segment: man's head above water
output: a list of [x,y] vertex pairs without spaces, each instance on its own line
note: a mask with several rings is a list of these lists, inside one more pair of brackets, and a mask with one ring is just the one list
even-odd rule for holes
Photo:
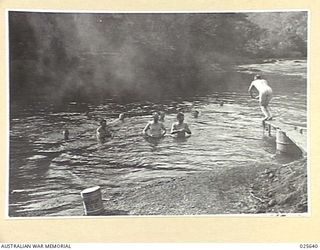
[[262,79],[261,75],[255,75],[254,78],[254,80]]
[[177,115],[177,119],[180,123],[184,121],[184,114],[181,112],[180,111]]
[[156,112],[155,112],[152,114],[153,120],[157,122],[159,119],[159,114]]

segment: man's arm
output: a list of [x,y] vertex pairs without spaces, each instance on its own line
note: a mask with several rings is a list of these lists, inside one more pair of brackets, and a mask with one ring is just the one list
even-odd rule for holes
[[253,81],[250,85],[249,89],[248,90],[249,93],[251,97],[255,99],[259,99],[259,95],[257,96],[253,96],[253,86],[256,90],[257,89]]
[[185,129],[184,129],[187,134],[191,134],[191,132],[187,124],[185,124]]
[[254,85],[252,81],[249,87],[248,91],[251,95],[252,88]]
[[148,130],[150,129],[150,124],[148,121],[148,123],[144,129],[143,130],[143,135],[146,135]]
[[175,134],[179,132],[176,128],[175,124],[172,124],[171,131],[170,133],[173,134]]
[[166,133],[166,129],[163,123],[162,123],[161,127],[163,131],[162,134],[163,137]]

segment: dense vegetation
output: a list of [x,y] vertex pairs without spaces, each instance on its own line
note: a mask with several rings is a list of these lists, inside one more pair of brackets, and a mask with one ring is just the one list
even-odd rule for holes
[[290,57],[292,58],[307,57],[307,16],[306,12],[287,12],[281,13],[277,13],[256,13],[248,15],[248,19],[257,24],[260,28],[264,29],[257,43],[252,45],[254,46],[253,53],[264,57]]
[[69,14],[9,12],[10,67],[10,96],[13,101],[21,95],[24,99],[38,97],[55,100],[99,100],[107,96],[115,95],[124,97],[147,98],[145,97],[161,98],[166,95],[192,94],[204,84],[213,84],[222,72],[226,72],[233,64],[251,60],[278,57],[302,58],[307,54],[307,12],[267,13],[169,14]]

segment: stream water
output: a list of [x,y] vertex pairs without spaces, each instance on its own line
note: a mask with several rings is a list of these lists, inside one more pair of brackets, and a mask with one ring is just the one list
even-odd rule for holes
[[[123,104],[117,103],[110,99],[99,105],[87,103],[70,103],[58,109],[52,104],[39,103],[22,106],[13,104],[11,108],[10,125],[9,204],[9,217],[48,216],[75,216],[82,215],[80,191],[90,186],[100,185],[102,189],[112,190],[112,194],[128,192],[135,188],[151,184],[162,179],[190,175],[209,170],[216,171],[222,168],[227,168],[258,163],[280,165],[294,160],[296,158],[276,154],[274,139],[263,135],[261,121],[263,117],[257,101],[249,98],[247,90],[254,73],[258,72],[266,78],[273,89],[274,95],[270,105],[274,118],[289,125],[307,127],[307,65],[305,60],[280,60],[274,62],[239,66],[230,74],[226,74],[224,84],[217,90],[204,94],[191,97],[184,97],[158,102],[142,102]],[[178,111],[183,111],[192,133],[190,138],[180,141],[168,136],[156,143],[146,141],[141,135],[143,128],[150,119],[152,111],[164,111],[166,115],[164,125],[169,131]],[[113,125],[114,137],[103,144],[96,142],[95,132],[100,118],[106,118],[108,122],[113,121],[121,111],[126,113],[125,122]],[[62,132],[65,127],[70,131],[70,139],[64,142]],[[198,118],[192,117],[192,110],[197,110],[201,113]],[[224,106],[219,106],[222,100]],[[90,117],[85,114],[89,111]]]

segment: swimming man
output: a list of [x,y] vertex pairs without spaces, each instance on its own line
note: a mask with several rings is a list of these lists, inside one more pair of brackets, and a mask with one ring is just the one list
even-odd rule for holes
[[118,117],[119,118],[117,118],[109,123],[109,125],[115,126],[113,125],[119,125],[124,123],[125,115],[124,113],[120,113]]
[[249,91],[251,97],[253,97],[252,94],[253,87],[254,87],[258,90],[259,94],[259,96],[255,98],[260,100],[259,101],[259,102],[261,110],[265,117],[264,117],[263,121],[270,120],[272,119],[272,115],[271,114],[270,109],[268,106],[270,101],[272,97],[272,90],[270,86],[268,84],[266,80],[262,79],[260,75],[256,75],[251,83],[250,88],[249,86],[248,93]]
[[153,118],[153,120],[149,122],[143,130],[143,135],[148,136],[154,138],[159,138],[163,137],[166,133],[166,129],[163,124],[164,123],[159,122],[159,114],[155,112],[152,116]]
[[111,137],[111,134],[107,127],[106,121],[107,120],[103,119],[100,121],[100,125],[97,129],[96,134],[98,140],[102,142],[103,142],[107,139],[105,138]]
[[124,113],[120,113],[118,119],[119,121],[124,122],[125,114]]
[[178,138],[182,138],[186,137],[186,134],[191,135],[191,132],[187,124],[188,123],[184,123],[184,114],[180,112],[177,115],[177,122],[173,124],[172,123],[171,133],[172,135],[176,135]]
[[199,111],[198,110],[194,110],[192,113],[192,114],[194,118],[198,118],[199,114]]

